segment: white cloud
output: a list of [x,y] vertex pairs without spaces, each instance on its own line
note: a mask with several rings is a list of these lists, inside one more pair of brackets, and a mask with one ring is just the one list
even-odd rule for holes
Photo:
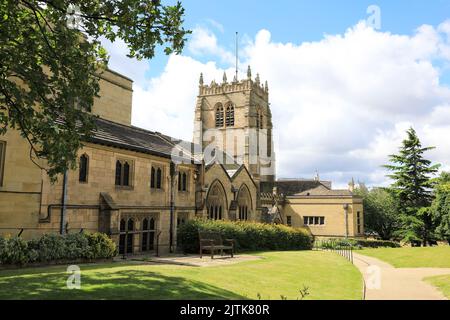
[[[387,184],[385,172],[380,166],[388,161],[387,155],[396,151],[404,135],[404,131],[411,125],[415,127],[424,145],[433,145],[438,148],[428,154],[434,161],[444,164],[444,168],[450,169],[450,89],[440,84],[441,71],[435,62],[448,63],[450,20],[436,28],[426,25],[419,27],[412,36],[400,35],[375,31],[361,23],[351,28],[344,35],[327,35],[321,41],[298,44],[273,42],[269,31],[261,30],[243,49],[243,65],[250,64],[254,73],[259,72],[263,79],[269,79],[270,97],[277,144],[277,172],[279,177],[311,177],[317,168],[323,179],[331,179],[342,186],[352,177],[373,185]],[[212,57],[233,65],[233,54],[221,47],[215,34],[202,26],[195,30],[186,50],[191,56],[171,56],[162,74],[150,80],[147,91],[141,81],[136,81],[133,104],[133,124],[185,139],[191,139],[199,73],[204,72],[206,82],[221,79],[223,71],[214,62],[202,63],[197,60]],[[232,67],[227,76],[232,77]]]
[[192,55],[201,57],[206,56],[214,56],[220,58],[221,62],[232,64],[235,58],[233,54],[229,52],[219,45],[216,35],[212,31],[207,28],[198,26],[193,31],[192,36],[187,46],[189,51]]

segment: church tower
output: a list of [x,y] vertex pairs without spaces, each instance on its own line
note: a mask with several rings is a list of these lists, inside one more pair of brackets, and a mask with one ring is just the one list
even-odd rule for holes
[[218,83],[214,80],[208,85],[204,84],[203,74],[200,75],[199,90],[195,111],[194,130],[194,142],[203,148],[206,163],[220,150],[226,153],[225,157],[221,157],[225,166],[234,163],[244,164],[257,183],[272,183],[275,178],[275,158],[272,135],[272,116],[269,101],[269,91],[267,81],[262,86],[259,75],[253,80],[250,65],[247,71],[247,78],[238,82],[236,75],[230,83],[224,73],[222,82]]

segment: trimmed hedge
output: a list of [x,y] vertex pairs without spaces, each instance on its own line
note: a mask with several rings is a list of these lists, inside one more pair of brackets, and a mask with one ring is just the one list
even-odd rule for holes
[[343,247],[351,247],[355,249],[370,248],[383,248],[381,247],[397,248],[401,247],[399,243],[394,241],[380,240],[375,240],[353,239],[328,239],[326,240],[319,240],[316,242],[316,246],[325,249],[333,249]]
[[25,240],[19,237],[7,238],[0,238],[0,264],[7,265],[23,265],[36,262],[45,263],[67,260],[71,261],[83,259],[91,260],[100,259],[106,259],[114,257],[117,253],[116,245],[107,235],[99,233],[90,234],[88,233],[81,233],[77,234],[71,234],[63,236],[52,234],[44,234],[40,239]]
[[193,219],[178,227],[178,246],[186,253],[198,253],[199,249],[199,230],[221,233],[223,238],[236,239],[236,249],[248,251],[295,250],[308,250],[312,249],[313,239],[310,233],[304,229],[298,229],[289,227],[282,225],[274,225],[250,222],[215,221],[211,220]]

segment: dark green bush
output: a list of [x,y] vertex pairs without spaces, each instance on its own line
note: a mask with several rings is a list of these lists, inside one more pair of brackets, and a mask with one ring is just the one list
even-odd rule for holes
[[401,247],[399,243],[394,241],[378,240],[351,239],[327,239],[325,240],[320,240],[316,241],[315,246],[320,248],[327,249],[333,249],[345,247],[351,247],[355,249],[368,248],[376,248],[387,247],[396,248]]
[[0,248],[0,261],[5,264],[16,264],[21,265],[26,263],[28,259],[28,246],[26,241],[18,237],[14,237],[9,239],[3,239]]
[[187,253],[197,253],[199,250],[199,230],[206,231],[217,232],[221,233],[224,239],[236,239],[236,250],[255,251],[264,250],[268,251],[275,250],[308,250],[312,248],[312,237],[306,230],[293,228],[282,225],[274,225],[251,222],[238,222],[224,221],[202,220],[199,219],[195,220],[190,220],[178,228],[178,244],[183,251]]
[[21,265],[36,262],[51,262],[65,260],[70,260],[87,259],[91,260],[113,258],[116,254],[116,245],[107,235],[99,233],[90,234],[84,233],[79,234],[70,234],[65,236],[48,234],[44,235],[40,238],[27,241],[21,238],[16,237],[7,239],[0,238],[0,264],[8,264]]
[[87,237],[90,250],[89,249],[87,258],[92,259],[103,259],[112,257],[116,255],[117,251],[115,243],[105,234],[99,233],[92,234],[88,234]]

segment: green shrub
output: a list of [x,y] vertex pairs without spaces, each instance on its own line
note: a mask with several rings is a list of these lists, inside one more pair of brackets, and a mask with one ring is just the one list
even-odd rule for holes
[[282,225],[274,225],[251,222],[240,222],[222,221],[204,220],[196,219],[187,222],[178,228],[178,244],[185,253],[195,253],[199,251],[199,231],[219,232],[224,239],[236,239],[236,249],[248,251],[271,250],[307,250],[312,248],[312,237],[306,230],[293,228]]
[[28,246],[26,241],[19,237],[14,237],[9,239],[3,239],[0,248],[0,262],[3,264],[13,264],[22,265],[28,262]]
[[315,246],[319,248],[326,249],[333,249],[347,247],[352,247],[353,249],[372,248],[387,247],[396,248],[401,247],[399,243],[394,241],[380,240],[375,240],[353,239],[327,239],[325,240],[320,240],[316,241]]
[[76,233],[72,234],[65,235],[65,255],[66,259],[89,258],[90,253],[91,249],[89,245],[89,240],[87,235],[83,233]]
[[116,245],[106,234],[98,233],[88,234],[87,238],[89,245],[90,251],[89,249],[87,258],[92,259],[102,259],[114,257],[117,253]]
[[45,234],[40,238],[27,241],[21,238],[17,237],[6,239],[0,237],[0,264],[8,264],[21,265],[36,262],[49,262],[65,260],[90,259],[105,259],[114,257],[117,252],[116,245],[107,235],[99,233],[90,234],[82,233],[80,234],[70,234],[65,236],[50,234]]

